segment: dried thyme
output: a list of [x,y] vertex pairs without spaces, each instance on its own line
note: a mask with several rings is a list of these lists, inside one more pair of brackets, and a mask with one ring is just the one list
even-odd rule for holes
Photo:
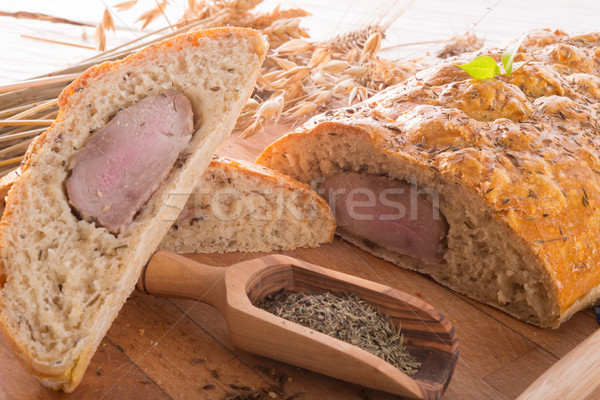
[[255,305],[273,314],[354,345],[375,355],[406,373],[413,373],[420,367],[420,363],[411,356],[403,344],[403,337],[400,331],[400,326],[397,330],[389,316],[383,314],[354,294],[335,295],[331,293],[313,294],[285,291],[269,296]]

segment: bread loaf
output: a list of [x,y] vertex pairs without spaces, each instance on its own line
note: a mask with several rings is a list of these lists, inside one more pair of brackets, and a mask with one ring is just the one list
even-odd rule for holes
[[[28,369],[50,388],[72,391],[80,381],[96,348],[136,283],[139,273],[177,216],[218,146],[228,135],[253,88],[259,67],[266,54],[267,43],[256,31],[236,28],[220,28],[181,35],[151,46],[120,61],[103,63],[86,71],[63,91],[59,98],[60,111],[53,125],[30,146],[23,165],[21,175],[9,192],[0,227],[0,323],[13,349]],[[146,98],[168,96],[175,113],[192,110],[191,138],[167,168],[160,166],[159,159],[147,159],[148,143],[142,140],[140,147],[121,149],[117,158],[105,164],[114,172],[112,162],[123,164],[122,176],[103,176],[104,170],[89,171],[100,184],[111,188],[142,163],[154,162],[157,169],[164,169],[152,183],[156,188],[144,193],[148,198],[141,207],[121,220],[110,230],[103,226],[103,220],[96,215],[82,212],[75,196],[103,202],[108,195],[98,190],[76,192],[87,178],[77,181],[73,172],[92,156],[103,156],[102,151],[92,152],[92,146],[114,146],[93,133],[112,126],[127,123],[127,118],[119,116],[119,110],[129,113]],[[136,108],[138,128],[150,135],[154,129],[163,129],[156,152],[170,152],[169,137],[176,135],[168,123],[160,120],[148,127],[139,118],[152,118]],[[137,177],[118,190],[128,190],[144,181],[144,176]],[[130,132],[122,126],[116,128],[126,140]],[[84,149],[90,150],[82,161],[75,157]],[[98,212],[112,212],[108,205]],[[163,100],[157,99],[157,107],[163,107]],[[119,139],[119,135],[112,135],[109,140]],[[113,117],[118,124],[109,124]],[[180,128],[187,130],[187,122]]]
[[258,159],[259,163],[308,183],[340,175],[356,181],[349,173],[388,178],[390,185],[407,182],[440,212],[445,233],[439,242],[439,258],[423,259],[402,251],[381,245],[357,231],[348,232],[339,226],[339,234],[363,249],[397,264],[429,275],[439,282],[470,297],[499,308],[516,317],[543,327],[557,327],[577,311],[590,306],[600,297],[600,113],[600,33],[569,35],[559,31],[542,30],[529,33],[515,59],[515,70],[509,77],[500,76],[487,80],[474,80],[452,63],[463,64],[480,55],[490,55],[499,62],[502,51],[496,48],[451,59],[420,73],[415,77],[355,106],[332,111],[316,117],[269,146]]

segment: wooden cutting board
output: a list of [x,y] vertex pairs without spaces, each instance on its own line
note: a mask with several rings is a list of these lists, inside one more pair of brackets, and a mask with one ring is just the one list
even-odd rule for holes
[[[71,395],[47,391],[21,367],[0,338],[0,399],[223,399],[228,394],[264,389],[266,398],[271,398],[334,399],[392,399],[390,395],[366,389],[242,351],[232,345],[223,318],[211,307],[191,301],[165,299],[134,293],[127,302],[98,349],[80,386]],[[302,249],[283,253],[332,269],[352,274],[400,289],[431,303],[451,319],[456,329],[460,343],[459,362],[444,399],[513,399],[560,358],[599,328],[592,310],[580,312],[557,330],[541,329],[516,320],[503,313],[448,290],[422,275],[405,270],[370,255],[337,238],[332,243],[316,249]],[[389,40],[403,43],[446,39],[454,33],[463,33],[466,25],[482,21],[486,7],[491,11],[476,31],[493,46],[534,27],[558,27],[574,32],[595,29],[598,4],[582,0],[567,3],[538,1],[527,3],[503,2],[490,1],[478,3],[476,12],[471,16],[473,1],[452,2],[451,8],[444,0],[418,1],[389,31]],[[28,77],[53,69],[46,61],[57,58],[53,47],[40,45],[35,50],[31,41],[20,43],[11,36],[0,40],[3,48],[21,55],[23,48],[31,48],[31,55],[12,59],[9,64],[14,71],[28,71]],[[273,139],[288,130],[291,126],[268,127],[246,141],[233,137],[220,150],[221,154],[251,160]],[[306,0],[300,5],[314,13],[318,21],[315,28],[335,19],[330,25],[332,31],[339,27],[340,16],[346,16],[351,1],[338,13],[329,12],[334,3]],[[265,254],[232,253],[219,255],[193,255],[189,257],[207,264],[223,266]],[[418,55],[424,48],[403,47],[405,56]],[[0,75],[4,80],[17,78],[3,70]],[[32,68],[43,63],[45,70],[40,72]],[[587,399],[600,398],[599,391]]]
[[[134,293],[127,302],[101,344],[80,386],[71,394],[49,392],[25,372],[4,343],[0,341],[0,399],[96,399],[100,398],[189,399],[222,399],[230,393],[241,393],[263,389],[277,398],[332,399],[392,399],[391,395],[360,387],[239,350],[231,343],[224,320],[214,308],[193,301],[165,299]],[[514,399],[541,374],[599,327],[591,310],[580,312],[557,330],[541,329],[519,321],[501,312],[448,290],[424,276],[405,270],[362,251],[337,237],[333,242],[316,249],[301,249],[282,253],[313,263],[391,286],[429,302],[450,318],[456,329],[460,344],[459,362],[444,399]],[[270,126],[247,140],[233,135],[220,150],[221,154],[251,160],[269,143],[292,127],[288,125]],[[223,266],[260,256],[265,253],[231,253],[216,255],[189,255],[194,259],[207,264]]]

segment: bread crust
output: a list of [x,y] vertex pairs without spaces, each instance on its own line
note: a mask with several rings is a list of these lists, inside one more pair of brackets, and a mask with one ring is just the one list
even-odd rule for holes
[[[185,196],[173,200],[173,207],[164,202],[171,190],[177,193],[190,193],[194,182],[208,164],[212,153],[233,128],[237,114],[252,91],[259,67],[266,55],[268,46],[265,39],[256,30],[239,28],[217,28],[177,36],[146,48],[119,61],[107,62],[90,68],[63,90],[58,101],[60,108],[57,118],[49,128],[32,142],[22,164],[22,178],[17,180],[9,191],[0,227],[0,256],[0,275],[5,277],[0,292],[12,278],[6,271],[7,254],[11,247],[7,233],[22,224],[23,212],[22,199],[27,197],[28,188],[37,186],[31,174],[42,167],[37,168],[36,163],[54,149],[70,132],[61,132],[61,126],[74,111],[83,107],[81,102],[88,89],[104,78],[152,60],[167,60],[169,55],[176,57],[177,52],[194,47],[208,46],[213,41],[224,39],[247,43],[252,64],[247,66],[247,80],[244,88],[235,94],[238,104],[224,115],[224,120],[214,127],[214,131],[205,132],[200,136],[196,133],[189,148],[190,152],[175,172],[171,173],[161,188],[154,193],[132,225],[120,235],[107,241],[124,243],[122,250],[115,261],[123,274],[110,290],[111,296],[102,300],[101,316],[93,322],[94,331],[78,342],[77,358],[71,362],[62,360],[57,363],[37,360],[33,354],[20,343],[14,323],[0,313],[0,324],[5,338],[27,369],[39,378],[43,384],[53,389],[71,391],[76,387],[82,378],[93,354],[127,296],[134,288],[140,269],[147,261],[173,220],[174,210],[167,210],[185,204]],[[76,229],[84,229],[88,234],[105,228],[79,225]],[[40,182],[41,186],[60,192],[61,188],[53,188],[52,183]],[[0,306],[5,307],[5,293],[1,293]],[[159,78],[166,82],[169,77],[165,71]],[[143,93],[136,93],[130,97],[141,97]]]
[[505,240],[518,241],[534,262],[534,268],[541,272],[550,302],[554,303],[558,313],[543,325],[556,327],[577,311],[589,306],[597,300],[600,289],[600,148],[597,142],[600,128],[600,32],[570,36],[560,31],[539,30],[529,34],[515,60],[516,71],[510,76],[481,81],[474,80],[451,63],[464,64],[479,55],[489,55],[499,61],[502,53],[499,49],[485,50],[451,59],[421,73],[404,83],[380,93],[356,106],[322,114],[269,146],[256,161],[273,169],[286,165],[282,172],[298,171],[302,156],[295,166],[283,160],[310,135],[319,136],[323,147],[331,146],[328,134],[353,134],[365,141],[357,146],[389,160],[390,165],[403,166],[417,171],[437,182],[451,182],[478,198],[473,206],[484,210],[495,221],[507,227],[513,233]]

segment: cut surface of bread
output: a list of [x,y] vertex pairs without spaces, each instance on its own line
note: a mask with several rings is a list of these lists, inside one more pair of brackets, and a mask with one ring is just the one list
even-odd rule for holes
[[239,251],[260,251],[289,250],[298,247],[316,247],[321,243],[331,242],[335,229],[335,221],[326,202],[306,185],[281,174],[248,162],[220,157],[216,157],[211,163],[197,184],[195,191],[189,198],[183,211],[161,243],[160,248],[180,253],[200,252],[205,253],[213,253]]
[[437,195],[440,211],[448,225],[443,244],[442,261],[428,262],[379,245],[355,232],[349,233],[338,227],[339,234],[363,249],[397,264],[429,275],[439,282],[480,301],[493,305],[520,319],[545,327],[557,327],[577,311],[594,303],[600,296],[600,153],[597,140],[600,129],[600,71],[598,64],[599,33],[570,36],[560,31],[541,30],[530,33],[515,58],[515,69],[510,77],[501,76],[483,81],[473,79],[451,63],[464,64],[479,55],[489,55],[499,61],[502,53],[498,48],[461,56],[442,63],[393,88],[389,89],[358,105],[325,113],[270,145],[256,162],[308,183],[346,172],[356,172],[404,182],[413,182]]
[[[9,191],[0,228],[0,324],[10,344],[25,366],[50,388],[72,391],[80,381],[96,348],[136,283],[139,273],[177,216],[218,146],[228,135],[253,88],[257,72],[266,54],[267,44],[257,31],[236,28],[219,28],[177,36],[144,49],[120,61],[104,63],[89,69],[63,91],[59,98],[60,111],[53,125],[31,145],[25,159],[20,177]],[[167,90],[175,90],[188,98],[193,111],[193,135],[166,177],[125,228],[115,235],[97,223],[80,219],[70,204],[64,184],[70,173],[71,162],[79,150],[85,147],[93,132],[105,126],[115,113],[147,97]]]

